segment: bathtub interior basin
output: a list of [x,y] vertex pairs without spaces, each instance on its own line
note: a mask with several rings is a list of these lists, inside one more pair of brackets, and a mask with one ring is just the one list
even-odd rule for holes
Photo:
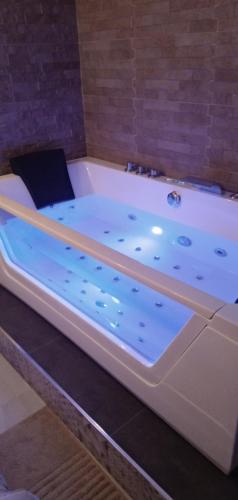
[[[120,342],[120,346],[130,352],[145,364],[155,363],[172,342],[176,336],[193,315],[193,311],[160,293],[153,290],[143,285],[71,246],[50,236],[43,231],[16,217],[11,217],[9,213],[2,211],[0,213],[1,221],[0,234],[9,259],[17,266],[22,269],[105,329],[105,334]],[[41,210],[45,214],[55,217],[58,212],[57,219],[62,218],[59,214],[64,213],[65,223],[79,230],[78,220],[83,217],[83,213],[80,209],[80,203],[83,199],[63,203]],[[87,222],[94,225],[93,214]],[[97,222],[94,227],[98,227]]]
[[[144,179],[123,172],[122,167],[90,159],[84,159],[69,163],[68,168],[76,199],[36,210],[33,201],[19,177],[12,175],[0,177],[0,282],[44,316],[116,377],[223,470],[227,473],[237,465],[237,433],[238,405],[236,396],[238,389],[238,284],[238,203],[225,197],[213,195],[159,181]],[[168,205],[167,198],[173,189],[178,189],[183,203],[178,209]]]
[[117,202],[110,198],[94,194],[90,194],[75,200],[54,205],[40,210],[44,215],[96,240],[152,268],[160,271],[224,301],[234,303],[238,296],[238,269],[236,265],[237,257],[237,242],[228,239],[157,215],[133,208],[133,206]]

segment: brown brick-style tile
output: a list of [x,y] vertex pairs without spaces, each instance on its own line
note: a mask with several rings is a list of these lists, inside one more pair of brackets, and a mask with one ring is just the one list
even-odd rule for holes
[[86,151],[85,145],[83,113],[81,91],[80,68],[77,27],[74,0],[31,0],[1,0],[0,5],[0,164],[0,174],[8,171],[9,157],[37,149],[56,147],[63,147],[68,158],[85,155]]
[[85,125],[87,145],[87,154],[94,156],[124,162],[130,159],[136,147],[135,136],[135,111],[134,107],[135,87],[134,83],[135,75],[133,38],[134,28],[133,20],[134,6],[131,0],[105,0],[86,2],[78,0],[77,5],[83,93],[84,97]]
[[159,166],[166,174],[178,177],[191,174],[202,178],[221,182],[225,188],[237,190],[238,169],[236,137],[237,126],[236,121],[238,101],[237,83],[238,75],[237,55],[238,45],[238,1],[194,0],[91,0],[87,2],[77,0],[79,32],[88,154],[112,161],[125,162],[130,159],[152,166]]

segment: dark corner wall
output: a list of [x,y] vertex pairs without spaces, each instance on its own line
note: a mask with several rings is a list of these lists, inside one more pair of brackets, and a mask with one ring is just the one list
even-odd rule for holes
[[220,182],[225,187],[232,190],[238,189],[238,1],[228,0],[77,0],[77,4],[87,144],[87,154],[110,160],[125,162],[130,159],[161,168],[169,175],[176,177],[191,175]]
[[0,0],[0,173],[8,172],[8,161],[9,157],[36,149],[55,147],[64,147],[68,159],[85,155],[85,146],[83,116],[80,80],[80,69],[75,4],[74,0]]

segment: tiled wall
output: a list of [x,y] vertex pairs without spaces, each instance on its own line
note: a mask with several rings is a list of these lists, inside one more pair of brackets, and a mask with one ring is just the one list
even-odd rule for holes
[[231,190],[238,189],[238,1],[200,0],[77,0],[87,144],[88,154],[106,159],[122,162],[133,159],[152,166],[161,167],[167,174],[176,177],[192,175],[220,182]]
[[8,170],[8,158],[13,155],[39,148],[64,146],[68,159],[85,154],[85,147],[83,117],[80,83],[80,73],[75,4],[74,0],[0,0],[0,174]]

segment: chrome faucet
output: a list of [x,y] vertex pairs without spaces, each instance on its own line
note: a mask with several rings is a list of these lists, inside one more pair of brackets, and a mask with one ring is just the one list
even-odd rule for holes
[[233,193],[230,195],[230,199],[233,200],[237,200],[238,202],[238,193]]
[[144,174],[148,173],[148,168],[141,165],[138,165],[137,167],[136,174],[140,175],[144,175]]
[[128,162],[126,168],[125,166],[125,171],[128,172],[134,172],[138,175],[143,175],[147,174],[149,178],[150,177],[155,178],[161,176],[162,174],[160,171],[154,168],[148,168],[142,165],[134,163],[135,162]]
[[133,172],[137,171],[138,166],[137,164],[132,162],[128,162],[126,168],[125,166],[125,171],[128,172]]
[[150,177],[155,178],[160,176],[162,174],[156,169],[152,168],[149,170],[148,177]]
[[181,202],[181,198],[180,194],[175,191],[173,191],[169,193],[167,197],[168,204],[171,206],[176,207],[180,206]]

